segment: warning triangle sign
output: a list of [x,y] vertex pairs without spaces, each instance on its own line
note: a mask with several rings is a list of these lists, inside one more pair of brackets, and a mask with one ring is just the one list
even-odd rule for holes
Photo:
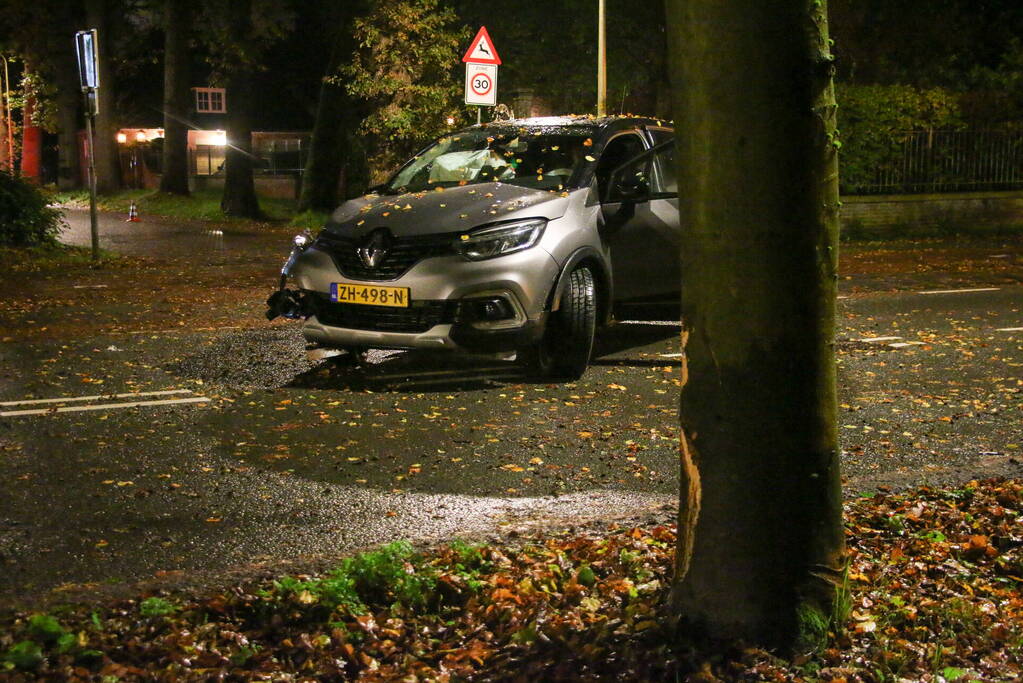
[[463,57],[462,61],[467,63],[488,64],[500,65],[502,63],[485,26],[480,28],[470,47]]

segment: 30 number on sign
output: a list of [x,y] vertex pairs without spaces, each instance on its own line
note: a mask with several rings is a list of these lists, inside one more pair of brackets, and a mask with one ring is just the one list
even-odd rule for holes
[[467,64],[466,72],[465,103],[470,105],[489,106],[496,106],[496,95],[497,65],[475,64]]
[[474,93],[479,96],[482,97],[486,96],[492,88],[492,82],[488,76],[484,74],[478,74],[472,78],[471,86]]

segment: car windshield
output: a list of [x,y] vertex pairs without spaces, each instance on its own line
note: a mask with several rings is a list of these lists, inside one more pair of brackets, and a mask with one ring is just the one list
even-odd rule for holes
[[387,193],[417,192],[443,187],[499,182],[545,190],[560,190],[567,186],[575,171],[593,161],[591,128],[582,126],[549,131],[523,128],[493,129],[474,129],[457,133],[441,138],[404,166],[383,189]]

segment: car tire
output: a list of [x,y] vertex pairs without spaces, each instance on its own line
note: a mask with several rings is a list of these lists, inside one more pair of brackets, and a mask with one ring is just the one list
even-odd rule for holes
[[542,339],[538,343],[521,354],[528,368],[539,376],[554,379],[575,380],[582,376],[589,364],[594,343],[597,317],[597,295],[595,281],[592,271],[587,266],[581,266],[570,272],[567,287],[563,293],[559,309],[550,314]]

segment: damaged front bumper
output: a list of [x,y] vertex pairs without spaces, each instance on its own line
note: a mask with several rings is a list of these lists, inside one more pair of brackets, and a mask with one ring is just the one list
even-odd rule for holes
[[278,291],[271,295],[266,302],[268,309],[265,314],[268,320],[272,320],[279,316],[291,319],[301,319],[307,316],[302,311],[301,295],[286,288],[288,278],[299,257],[312,242],[311,235],[306,231],[295,236],[292,241],[293,246],[288,258],[281,270]]

